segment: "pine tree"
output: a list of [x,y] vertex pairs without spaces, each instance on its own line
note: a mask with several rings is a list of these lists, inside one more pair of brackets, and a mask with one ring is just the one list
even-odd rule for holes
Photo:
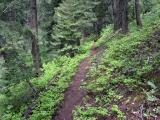
[[51,41],[50,41],[52,38],[51,33],[52,35],[52,29],[56,22],[55,21],[53,18],[53,17],[55,13],[55,8],[57,8],[61,2],[63,0],[39,0],[41,1],[37,1],[38,13],[38,18],[39,28],[43,31],[43,35],[41,34],[39,35],[43,36],[43,39],[40,41],[43,42],[43,45],[41,49],[45,48],[44,49],[43,52],[47,52],[52,50],[52,48]]
[[111,5],[112,0],[100,0],[102,1],[96,0],[96,1],[100,3],[97,5],[96,6],[94,10],[94,11],[96,14],[97,20],[94,24],[94,28],[95,32],[96,35],[100,35],[101,31],[104,26],[106,26],[106,24],[111,24],[112,22],[112,3]]
[[2,68],[0,72],[0,85],[2,82],[4,86],[8,85],[11,83],[18,83],[22,80],[26,79],[31,76],[33,75],[31,74],[30,74],[32,70],[32,66],[27,63],[29,63],[31,62],[27,59],[31,57],[28,49],[27,50],[28,40],[25,39],[23,35],[23,28],[26,21],[26,1],[24,0],[8,0],[6,1],[0,1],[0,30],[1,28],[0,35],[0,62],[1,66],[0,68]]
[[42,66],[40,55],[39,50],[38,40],[37,39],[36,34],[38,34],[38,27],[37,12],[37,0],[30,0],[29,3],[29,12],[30,10],[29,15],[28,26],[32,29],[34,33],[31,35],[32,47],[31,51],[33,60],[34,68],[35,68],[35,72],[38,76],[40,73],[40,69]]
[[56,42],[56,46],[58,45],[62,52],[64,53],[68,52],[70,56],[74,56],[75,50],[76,50],[76,46],[79,46],[80,44],[80,39],[84,37],[93,25],[93,22],[97,20],[94,12],[93,11],[94,8],[96,4],[98,4],[97,2],[89,0],[65,0],[57,9],[55,15],[57,23],[56,27],[54,27],[53,35],[52,35],[54,40],[58,40]]

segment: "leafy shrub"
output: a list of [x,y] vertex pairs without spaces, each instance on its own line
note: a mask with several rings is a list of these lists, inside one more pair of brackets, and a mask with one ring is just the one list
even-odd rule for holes
[[89,107],[77,107],[75,111],[73,112],[74,120],[97,120],[96,116],[98,115],[103,116],[105,116],[109,114],[108,110],[104,108],[100,107],[91,107],[87,106]]
[[113,105],[112,107],[112,111],[115,112],[120,120],[125,120],[125,117],[123,112],[119,109],[118,105]]
[[[60,56],[54,59],[54,60],[43,65],[43,70],[44,72],[40,77],[36,78],[32,78],[30,81],[33,85],[40,93],[38,98],[37,100],[33,102],[36,103],[36,107],[34,108],[32,116],[30,118],[31,120],[35,120],[39,119],[44,120],[50,119],[52,114],[54,113],[57,108],[57,107],[63,99],[65,90],[66,90],[71,82],[72,78],[76,71],[77,67],[81,60],[82,60],[87,56],[88,56],[90,51],[89,50],[92,46],[92,42],[89,42],[84,44],[80,47],[83,48],[79,51],[82,53],[77,55],[73,58],[66,56]],[[32,101],[30,101],[32,97],[33,93],[32,89],[29,85],[27,81],[23,81],[25,82],[20,82],[19,84],[11,85],[12,86],[8,88],[9,93],[6,99],[10,101],[6,106],[5,114],[4,112],[2,115],[2,119],[5,120],[13,119],[14,120],[18,120],[22,119],[22,115],[27,107],[27,105]],[[18,104],[21,103],[23,104]],[[15,109],[16,106],[16,111]]]
[[[153,40],[154,39],[149,39],[155,30],[159,29],[160,15],[159,11],[160,11],[158,6],[149,13],[145,13],[148,15],[143,16],[143,27],[138,30],[134,22],[130,23],[130,27],[131,27],[130,31],[127,35],[117,34],[113,34],[110,28],[106,28],[106,30],[103,30],[102,35],[98,42],[98,45],[103,45],[107,48],[100,59],[99,67],[92,66],[87,77],[87,81],[82,86],[91,92],[96,101],[95,110],[98,106],[102,106],[106,108],[110,108],[110,104],[114,104],[111,111],[117,114],[118,119],[122,120],[125,119],[125,115],[116,104],[120,101],[122,97],[119,92],[125,92],[121,94],[123,94],[127,91],[137,92],[140,88],[141,91],[144,90],[144,86],[148,80],[145,75],[155,70],[159,70],[159,55],[159,44],[157,39]],[[88,110],[86,107],[88,105],[87,103],[75,110],[75,119],[86,119],[86,120],[90,119],[96,120],[97,115],[93,116],[87,116]],[[157,100],[155,95],[156,89],[146,92],[146,97],[151,101]],[[154,78],[148,78],[155,82]],[[125,88],[125,90],[122,89]],[[153,83],[152,86],[153,88]]]

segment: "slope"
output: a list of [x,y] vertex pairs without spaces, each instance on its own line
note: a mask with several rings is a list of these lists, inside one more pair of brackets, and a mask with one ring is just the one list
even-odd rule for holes
[[149,120],[156,119],[160,119],[160,96],[158,87],[160,84],[159,82],[160,78],[159,70],[160,71],[160,34],[160,20],[160,11],[158,7],[156,10],[151,12],[152,13],[147,13],[143,19],[144,24],[142,29],[138,29],[135,27],[135,23],[131,23],[130,26],[131,30],[127,35],[117,34],[111,34],[111,29],[109,28],[105,29],[100,40],[99,45],[105,44],[107,48],[102,57],[98,57],[99,65],[93,65],[89,71],[88,76],[86,82],[83,83],[81,87],[87,89],[88,93],[84,98],[82,103],[75,109],[74,114],[74,120],[126,120],[124,119],[133,120],[145,119]]
[[78,69],[73,78],[73,82],[70,86],[65,93],[64,97],[64,101],[63,102],[59,107],[59,109],[58,109],[56,114],[55,115],[54,117],[53,115],[53,120],[72,120],[72,113],[75,108],[75,106],[79,105],[81,102],[83,98],[86,94],[86,93],[85,89],[81,89],[80,86],[83,81],[85,81],[86,76],[90,66],[91,66],[92,62],[91,58],[94,57],[102,51],[101,46],[100,48],[96,48],[94,45],[91,51],[91,55],[83,60],[79,65]]

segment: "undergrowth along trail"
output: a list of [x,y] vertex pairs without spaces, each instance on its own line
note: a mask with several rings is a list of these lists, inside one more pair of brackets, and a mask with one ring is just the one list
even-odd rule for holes
[[79,66],[76,73],[73,78],[73,82],[65,93],[64,97],[64,101],[63,102],[59,107],[58,111],[57,112],[55,116],[54,114],[52,120],[72,120],[72,113],[76,106],[80,104],[81,103],[83,98],[87,93],[85,90],[85,89],[80,88],[81,84],[85,79],[85,78],[90,66],[91,66],[92,62],[91,58],[93,57],[97,57],[95,56],[102,51],[102,47],[95,48],[97,47],[94,45],[93,44],[93,49],[91,51],[91,55],[83,60],[79,65]]

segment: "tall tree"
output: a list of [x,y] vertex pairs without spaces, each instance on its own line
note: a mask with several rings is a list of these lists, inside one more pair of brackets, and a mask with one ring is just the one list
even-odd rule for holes
[[[43,36],[44,36],[42,40],[40,41],[43,42],[43,47],[41,46],[42,51],[43,49],[42,53],[43,52],[52,52],[53,49],[53,53],[54,52],[51,40],[52,38],[52,29],[56,24],[56,22],[54,18],[53,20],[54,13],[55,15],[55,10],[59,5],[62,1],[63,0],[39,0],[41,1],[37,1],[38,11],[38,20],[39,26],[38,24],[39,30],[40,28],[43,32]],[[45,51],[44,50],[44,49],[47,50]]]
[[38,40],[37,38],[38,32],[38,28],[37,13],[37,1],[35,0],[29,0],[29,17],[28,24],[31,29],[32,29],[31,39],[32,43],[32,50],[31,50],[33,61],[34,66],[35,70],[35,72],[37,75],[40,74],[40,68],[42,67],[40,55],[39,50]]
[[0,69],[1,67],[0,74],[0,87],[1,89],[5,82],[4,80],[5,72],[6,72],[4,64],[5,64],[5,52],[2,50],[4,45],[5,41],[4,37],[1,35],[0,36]]
[[141,14],[140,16],[141,12],[141,7],[140,0],[135,0],[135,8],[136,20],[137,26],[142,27]]
[[56,10],[55,12],[55,16],[57,24],[54,28],[53,31],[54,29],[52,36],[55,41],[54,42],[54,43],[57,48],[58,45],[61,50],[61,53],[66,53],[70,55],[70,56],[74,56],[75,51],[77,50],[77,46],[79,46],[81,41],[80,40],[87,36],[86,35],[90,34],[91,28],[93,28],[93,24],[97,19],[95,14],[93,11],[93,9],[98,3],[94,1],[90,0],[80,0],[82,1],[76,0],[64,0]]
[[112,7],[111,0],[94,0],[100,3],[98,4],[97,4],[94,10],[94,12],[96,15],[97,19],[94,24],[94,30],[96,31],[94,31],[96,35],[100,35],[102,28],[108,24],[112,23],[112,14],[111,10],[112,12]]
[[121,29],[122,33],[127,33],[128,31],[128,0],[113,0],[112,3],[113,10],[114,22],[114,30],[116,31]]
[[[23,80],[30,78],[33,74],[31,71],[32,67],[30,59],[31,57],[31,53],[30,55],[28,47],[30,43],[24,37],[24,27],[26,20],[27,16],[26,15],[27,7],[26,9],[27,3],[27,1],[25,0],[7,0],[3,1],[0,1],[0,30],[1,28],[0,35],[0,59],[2,67],[0,65],[1,70],[0,70],[3,74],[0,73],[2,75],[0,83],[5,83],[2,85],[6,86],[10,84],[11,83],[18,83]],[[3,66],[2,64],[3,62]]]

